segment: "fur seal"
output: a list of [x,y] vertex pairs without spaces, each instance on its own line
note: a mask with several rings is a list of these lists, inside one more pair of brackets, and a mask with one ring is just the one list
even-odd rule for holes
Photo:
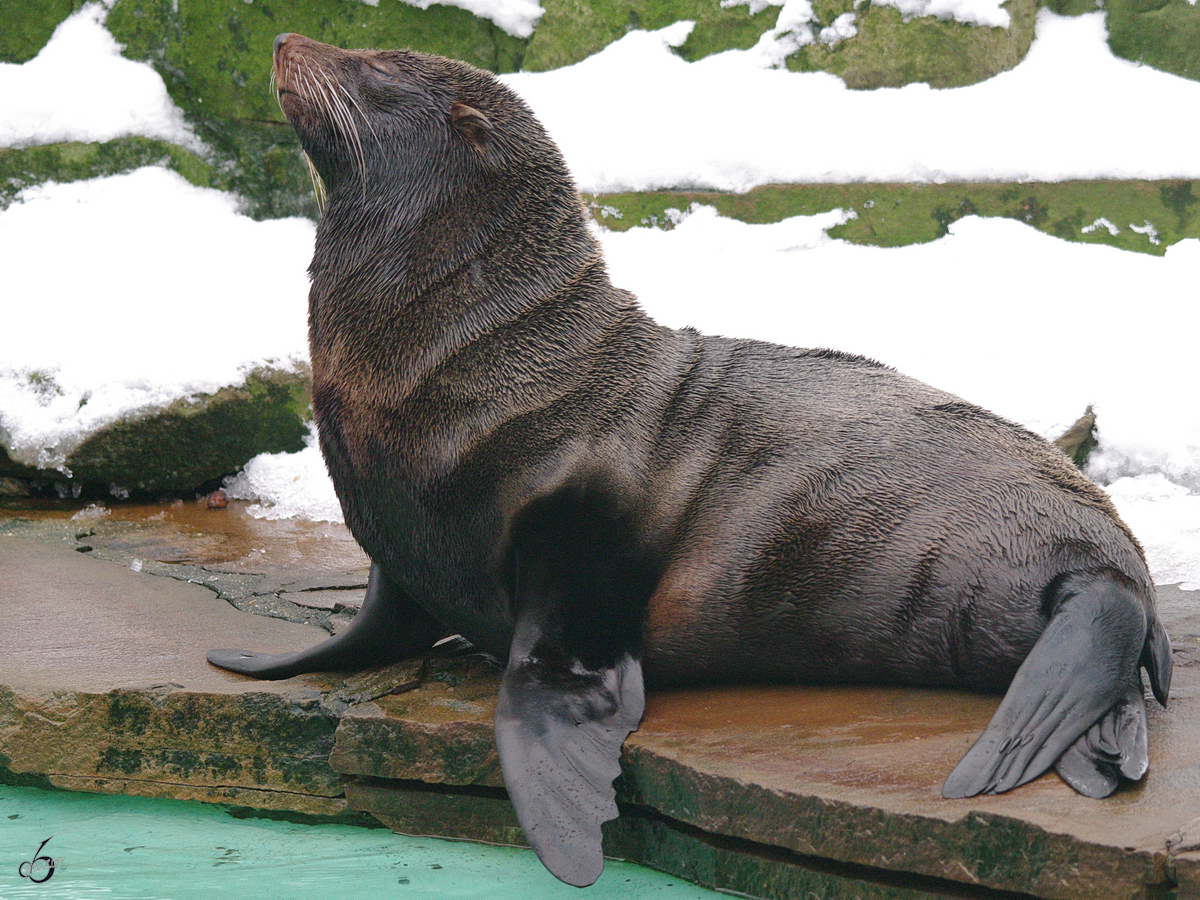
[[307,651],[283,656],[214,649],[213,664],[260,678],[282,678],[309,670],[361,668],[417,655],[452,633],[506,662],[494,724],[505,781],[527,838],[551,872],[571,884],[589,885],[602,870],[601,823],[616,816],[613,787],[622,742],[642,716],[644,687],[746,679],[940,685],[1007,692],[990,724],[943,784],[946,798],[1007,791],[1054,767],[1074,789],[1099,798],[1148,768],[1142,667],[1158,702],[1166,703],[1173,661],[1142,552],[1102,492],[1080,475],[1060,451],[1016,425],[863,357],[666,329],[645,316],[632,295],[612,285],[562,157],[523,102],[490,75],[458,62],[413,52],[348,51],[283,34],[274,45],[279,101],[328,192],[311,266],[310,327],[314,406],[323,453],[350,528],[373,562],[365,603],[350,629]]

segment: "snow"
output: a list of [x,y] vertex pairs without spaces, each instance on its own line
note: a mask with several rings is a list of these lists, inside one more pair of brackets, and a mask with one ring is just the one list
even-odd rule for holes
[[230,498],[259,501],[248,507],[248,511],[257,516],[270,519],[299,518],[315,521],[342,522],[342,510],[328,475],[318,446],[315,432],[310,429],[305,448],[297,453],[263,453],[251,460],[241,472],[225,481],[225,490]]
[[[867,354],[1053,437],[1093,405],[1102,442],[1089,467],[1143,542],[1156,580],[1200,589],[1200,410],[1189,402],[1193,334],[1185,317],[1197,298],[1200,240],[1182,241],[1159,257],[1060,241],[1011,220],[962,219],[938,242],[903,248],[860,247],[828,238],[828,230],[855,212],[841,209],[769,225],[746,225],[699,207],[672,214],[673,231],[639,228],[620,234],[597,228],[615,282],[638,293],[648,312],[668,325]],[[1067,20],[1042,11],[1030,55],[1017,68],[973,87],[935,91],[923,86],[855,93],[831,75],[774,70],[768,45],[689,63],[670,53],[691,31],[686,21],[656,32],[635,32],[586,61],[556,72],[505,76],[539,113],[586,191],[690,186],[740,190],[768,182],[1200,177],[1200,124],[1178,111],[1199,108],[1200,85],[1111,57],[1099,13]],[[6,347],[0,367],[0,434],[24,461],[55,467],[86,432],[127,413],[238,381],[255,365],[306,361],[305,308],[314,227],[304,220],[254,222],[238,213],[235,197],[195,187],[165,169],[145,169],[112,178],[27,189],[0,217]],[[94,4],[65,21],[38,58],[22,66],[0,66],[0,144],[12,146],[143,133],[183,143],[193,140],[151,68],[121,60]],[[339,520],[341,513],[313,440],[302,453],[259,456],[229,485],[232,495],[258,500],[263,515]],[[804,10],[795,3],[781,9],[773,43],[797,34]],[[1155,224],[1095,221],[1095,228],[1132,228],[1154,240]]]
[[193,186],[169,169],[145,168],[110,178],[26,188],[0,218],[0,271],[3,275],[5,346],[0,372],[0,433],[19,462],[57,468],[88,433],[131,412],[163,407],[176,398],[241,383],[247,370],[270,362],[286,367],[306,358],[307,265],[312,253],[314,226],[303,218],[257,222],[238,214],[236,196]]
[[1054,181],[1072,179],[1200,178],[1200,123],[1180,111],[1200,108],[1200,84],[1114,57],[1106,44],[1103,12],[1065,19],[1043,9],[1038,15],[1036,39],[1025,59],[1014,69],[970,87],[935,90],[924,84],[856,92],[828,73],[795,73],[774,69],[761,46],[744,51],[729,51],[689,63],[670,51],[687,37],[685,22],[654,32],[636,31],[574,66],[546,73],[517,73],[501,77],[524,97],[562,149],[584,193],[681,188],[745,191],[762,184],[792,182]]
[[[403,0],[403,2],[421,9],[426,9],[435,4],[457,7],[469,11],[478,17],[488,19],[510,35],[521,38],[531,37],[535,26],[545,12],[537,0]],[[378,0],[363,0],[374,6],[378,6]]]
[[[814,36],[815,13],[810,0],[720,0],[723,8],[746,6],[750,15],[755,15],[770,6],[781,7],[774,27],[766,32],[750,54],[760,62],[773,67],[782,67],[785,57],[818,39],[831,46],[857,35],[857,11],[843,13]],[[1007,28],[1012,20],[999,0],[875,0],[880,5],[892,6],[900,11],[905,21],[918,16],[935,16],[940,19],[956,21],[971,25]],[[861,5],[861,1],[854,4],[856,9]]]
[[894,7],[900,11],[906,21],[915,17],[932,15],[944,20],[952,19],[970,25],[1007,28],[1010,24],[1010,16],[997,0],[881,0],[882,4]]
[[99,3],[90,3],[60,24],[51,39],[36,57],[23,65],[0,63],[0,147],[20,147],[69,141],[105,141],[132,134],[156,138],[198,151],[202,147],[169,97],[161,77],[150,65],[123,59],[117,42],[103,24],[108,11]]

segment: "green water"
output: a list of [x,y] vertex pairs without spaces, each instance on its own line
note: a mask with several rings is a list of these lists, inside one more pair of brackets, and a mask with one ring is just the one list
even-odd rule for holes
[[[633,864],[608,861],[599,882],[584,891],[561,884],[547,873],[531,851],[395,835],[385,830],[342,825],[311,825],[256,819],[234,819],[219,807],[201,803],[54,791],[0,785],[0,900],[19,898],[62,898],[66,900],[169,900],[202,897],[334,900],[338,898],[424,900],[435,898],[487,898],[491,900],[536,900],[571,897],[580,900],[717,898],[722,895]],[[22,864],[37,855],[59,861],[50,878],[39,884],[21,876]],[[41,879],[49,869],[43,860],[31,873]]]

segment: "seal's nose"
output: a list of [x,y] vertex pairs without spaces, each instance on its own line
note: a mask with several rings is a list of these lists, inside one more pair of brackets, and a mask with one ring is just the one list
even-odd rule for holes
[[291,36],[290,33],[282,33],[275,38],[273,48],[273,53],[277,55],[283,43]]

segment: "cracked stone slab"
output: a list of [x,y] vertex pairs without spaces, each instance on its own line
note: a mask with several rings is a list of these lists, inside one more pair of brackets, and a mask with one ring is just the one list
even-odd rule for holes
[[316,675],[281,682],[259,682],[214,668],[204,660],[206,649],[219,646],[249,646],[273,652],[297,650],[327,637],[319,628],[239,612],[209,589],[185,581],[151,576],[65,548],[0,536],[0,606],[6,627],[4,656],[0,661],[0,764],[15,774],[33,773],[60,787],[196,799],[334,815],[345,809],[341,780],[327,762],[344,702],[329,696],[336,684]]
[[[162,794],[269,808],[329,812],[346,804],[371,811],[396,830],[506,841],[512,836],[491,731],[499,669],[478,656],[418,661],[330,680],[312,675],[275,683],[256,682],[207,667],[202,651],[219,644],[281,650],[307,646],[327,633],[321,629],[238,612],[230,603],[276,614],[309,616],[278,595],[354,588],[360,556],[322,551],[289,527],[278,546],[236,533],[258,526],[216,513],[191,546],[182,526],[118,521],[115,507],[111,519],[80,530],[75,523],[9,523],[3,528],[42,541],[41,546],[0,536],[0,606],[8,616],[11,653],[0,658],[0,764],[15,772],[40,773],[64,788]],[[1160,899],[1200,894],[1200,595],[1161,586],[1159,609],[1175,644],[1175,676],[1169,710],[1150,704],[1150,775],[1102,802],[1077,796],[1052,774],[1005,796],[946,802],[939,796],[942,780],[987,722],[999,699],[960,693],[877,688],[737,687],[650,694],[644,724],[626,743],[618,789],[624,815],[605,829],[608,850],[723,889],[766,897],[823,896],[876,898],[1037,896]],[[154,652],[129,655],[132,635]],[[156,621],[157,636],[141,634]]]
[[[1150,707],[1150,771],[1144,780],[1100,801],[1078,795],[1051,773],[1007,795],[946,801],[940,795],[943,780],[989,721],[999,698],[959,692],[865,687],[755,686],[650,693],[642,725],[625,742],[617,800],[706,835],[878,873],[880,885],[895,875],[929,879],[933,895],[956,884],[1043,897],[1105,900],[1199,895],[1200,789],[1200,604],[1198,595],[1162,586],[1159,608],[1176,644],[1176,667],[1170,708]],[[436,663],[420,689],[353,708],[341,720],[331,761],[337,771],[373,780],[353,794],[353,803],[400,831],[418,829],[432,818],[432,798],[411,796],[413,783],[471,787],[501,785],[490,727],[500,673],[492,666],[460,659]],[[401,793],[386,799],[387,778]],[[649,842],[661,849],[666,836]]]

